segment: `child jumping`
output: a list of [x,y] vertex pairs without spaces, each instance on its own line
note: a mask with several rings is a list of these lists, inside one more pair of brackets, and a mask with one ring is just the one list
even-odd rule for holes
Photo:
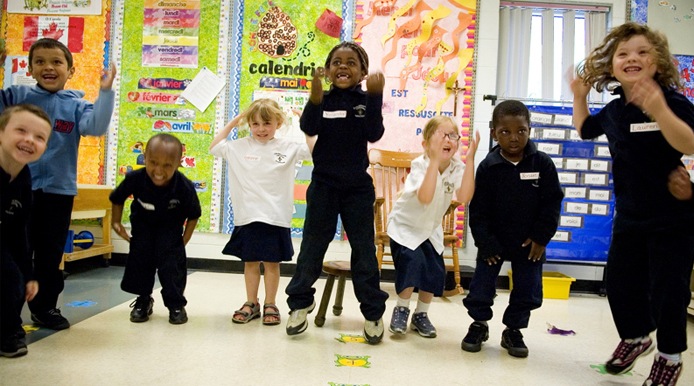
[[[117,234],[130,243],[129,253],[121,285],[122,290],[139,296],[131,305],[130,321],[137,323],[148,321],[153,309],[152,293],[156,274],[162,287],[161,292],[164,304],[169,310],[169,323],[174,324],[185,324],[188,319],[185,307],[187,301],[184,295],[187,275],[186,254],[185,246],[191,238],[201,212],[199,200],[192,182],[177,170],[181,162],[183,147],[178,138],[169,134],[161,133],[149,138],[145,148],[145,168],[129,172],[109,197],[112,203],[112,227]],[[133,195],[130,218],[132,237],[128,234],[121,222],[124,202]]]
[[[293,183],[295,176],[295,165],[297,161],[311,158],[308,145],[280,138],[275,138],[276,131],[287,121],[285,115],[276,101],[264,98],[256,100],[243,112],[230,121],[216,136],[210,146],[210,153],[227,161],[230,192],[234,213],[234,227],[230,240],[223,250],[223,254],[238,256],[244,263],[244,272],[247,300],[239,310],[235,311],[232,319],[233,323],[246,323],[260,316],[261,310],[258,295],[262,264],[264,272],[265,297],[262,309],[263,325],[278,325],[281,321],[276,299],[280,276],[280,261],[291,261],[294,254],[290,231],[293,208]],[[226,138],[233,128],[244,122],[248,123],[252,135],[232,142]]]
[[[64,44],[54,39],[44,38],[33,43],[29,51],[29,71],[38,84],[34,86],[16,85],[0,91],[0,111],[9,106],[24,103],[31,103],[44,109],[51,119],[53,130],[46,152],[37,162],[31,163],[33,198],[34,202],[30,233],[32,239],[41,241],[33,244],[35,276],[41,287],[41,291],[29,304],[32,319],[37,325],[56,330],[68,329],[70,324],[57,307],[58,298],[64,287],[64,278],[60,266],[70,224],[74,197],[77,193],[77,161],[79,144],[81,136],[102,136],[107,132],[114,106],[114,93],[111,88],[116,74],[115,64],[105,71],[101,79],[99,96],[94,104],[83,99],[85,92],[63,89],[75,71],[72,54]],[[4,52],[0,59],[4,60]]]
[[542,266],[546,259],[545,248],[557,230],[563,195],[554,162],[548,155],[540,151],[530,139],[530,114],[526,106],[519,101],[507,100],[498,104],[493,110],[491,136],[498,143],[479,165],[475,182],[475,192],[469,207],[471,231],[478,249],[475,269],[467,296],[462,301],[473,321],[461,344],[462,350],[477,353],[489,336],[488,322],[492,317],[492,307],[496,293],[496,280],[504,261],[511,262],[513,273],[513,288],[502,320],[506,328],[502,333],[501,345],[513,357],[527,357],[529,352],[520,329],[528,327],[531,311],[540,307],[543,299],[542,280]]
[[17,105],[6,109],[0,115],[0,236],[2,240],[0,244],[0,356],[11,358],[26,355],[28,351],[25,339],[26,334],[22,326],[21,311],[26,300],[32,300],[38,292],[38,282],[33,278],[32,257],[29,236],[29,221],[31,214],[32,197],[31,186],[31,174],[27,163],[37,161],[46,150],[51,131],[51,121],[47,114],[41,109],[33,105]]
[[[368,75],[368,56],[362,47],[352,42],[341,42],[329,52],[324,68],[317,68],[314,74],[310,96],[300,119],[301,130],[310,137],[318,135],[313,152],[314,169],[308,190],[305,226],[295,273],[286,289],[290,314],[286,329],[288,335],[300,334],[307,329],[307,316],[315,307],[313,285],[319,277],[325,253],[334,236],[339,215],[352,247],[351,272],[355,293],[365,320],[364,333],[367,343],[376,344],[382,340],[384,329],[382,319],[388,294],[380,289],[380,274],[375,252],[374,211],[375,191],[368,171],[367,143],[379,140],[384,132],[382,112],[384,77],[381,72]],[[329,91],[323,91],[321,78],[325,74],[332,85]],[[363,91],[360,84],[366,78],[367,92]]]
[[439,115],[429,120],[424,128],[422,145],[425,153],[412,161],[411,170],[388,218],[387,231],[390,238],[390,247],[396,274],[395,288],[398,295],[397,304],[393,311],[389,331],[396,334],[405,334],[410,312],[409,303],[415,287],[418,288],[418,303],[412,318],[411,328],[424,337],[431,338],[436,337],[436,330],[428,318],[428,310],[433,297],[442,295],[445,282],[445,266],[442,255],[444,250],[442,219],[450,204],[454,191],[457,201],[467,204],[474,193],[474,157],[479,140],[479,133],[470,141],[466,162],[469,167],[464,164],[457,153],[460,139],[456,124],[452,118]]
[[[665,36],[649,27],[630,22],[614,28],[578,68],[571,85],[574,94],[573,122],[582,139],[592,139],[604,134],[608,140],[613,163],[614,186],[616,206],[612,237],[606,268],[606,291],[612,314],[621,341],[604,367],[610,374],[623,374],[632,369],[637,359],[650,353],[654,348],[650,333],[656,330],[658,352],[655,356],[651,371],[644,385],[675,385],[682,369],[682,352],[687,351],[687,308],[691,300],[690,277],[694,260],[694,234],[690,231],[694,218],[694,206],[673,196],[668,188],[668,178],[672,172],[680,168],[682,154],[694,154],[694,105],[678,91],[681,81]],[[607,89],[619,95],[596,114],[590,115],[586,98],[592,86],[599,92]]]

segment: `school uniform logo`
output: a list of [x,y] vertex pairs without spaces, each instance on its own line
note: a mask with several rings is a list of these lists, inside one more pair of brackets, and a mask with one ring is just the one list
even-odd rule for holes
[[454,189],[454,183],[448,181],[444,181],[443,184],[445,193],[448,194],[452,193]]
[[355,112],[355,117],[360,118],[361,118],[365,117],[366,107],[365,105],[356,105],[358,106],[354,106],[353,109]]
[[168,205],[167,209],[171,210],[172,209],[176,209],[180,204],[180,200],[176,199],[171,199],[168,204]]
[[12,201],[11,199],[10,206],[5,211],[6,214],[10,215],[14,215],[21,210],[22,206],[21,202],[17,199],[13,199]]
[[287,155],[286,154],[278,153],[274,153],[275,158],[275,162],[279,164],[285,164],[287,159]]

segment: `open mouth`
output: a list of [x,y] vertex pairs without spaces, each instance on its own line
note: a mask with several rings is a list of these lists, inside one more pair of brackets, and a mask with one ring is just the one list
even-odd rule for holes
[[631,67],[626,67],[624,70],[625,73],[637,73],[641,71],[641,69],[640,67],[630,66]]
[[18,148],[21,152],[25,153],[30,154],[30,155],[34,153],[34,150],[32,148],[24,146],[18,146]]
[[351,76],[349,74],[341,73],[336,75],[336,80],[347,80],[351,79]]

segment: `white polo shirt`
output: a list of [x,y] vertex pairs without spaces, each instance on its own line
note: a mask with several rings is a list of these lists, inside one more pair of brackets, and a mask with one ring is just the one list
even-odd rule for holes
[[462,184],[462,177],[465,167],[464,163],[456,156],[452,158],[449,167],[437,176],[436,189],[432,201],[428,204],[422,204],[417,197],[417,192],[425,176],[429,161],[428,157],[424,154],[412,161],[411,170],[406,179],[404,189],[400,193],[388,217],[387,232],[390,237],[398,243],[412,250],[416,249],[428,238],[438,253],[444,253],[442,219],[451,201],[454,193]]
[[238,226],[256,222],[261,222],[282,227],[290,227],[293,213],[295,166],[298,160],[312,159],[307,144],[294,142],[283,138],[275,138],[264,144],[257,141],[251,137],[246,137],[241,139],[230,141],[225,139],[210,150],[212,155],[226,159],[228,166],[228,183],[232,205],[234,212],[234,224]]

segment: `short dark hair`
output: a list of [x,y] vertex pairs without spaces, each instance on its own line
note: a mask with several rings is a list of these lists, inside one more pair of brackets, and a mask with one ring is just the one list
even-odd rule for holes
[[349,41],[344,41],[333,47],[329,53],[326,60],[325,64],[325,68],[329,68],[330,66],[331,59],[335,51],[341,48],[347,48],[353,50],[358,55],[362,67],[364,72],[368,73],[369,66],[369,62],[368,55],[364,49],[359,45],[353,42]]
[[528,109],[522,102],[515,100],[504,100],[495,107],[492,114],[492,129],[496,128],[497,124],[498,124],[502,117],[509,116],[519,116],[524,117],[527,121],[529,128],[530,126],[530,113]]
[[53,127],[50,118],[46,112],[41,108],[35,105],[31,104],[20,104],[18,105],[14,105],[7,108],[0,114],[0,131],[4,131],[8,123],[12,116],[16,113],[25,111],[33,114],[42,119],[48,123],[49,127]]
[[145,148],[145,153],[147,153],[150,146],[155,141],[159,141],[164,144],[175,144],[178,151],[178,159],[182,158],[183,152],[183,146],[181,141],[176,137],[170,134],[166,133],[160,133],[151,137],[148,141]]
[[35,49],[39,48],[50,49],[57,48],[61,50],[64,54],[68,65],[68,69],[73,68],[73,59],[72,55],[67,46],[57,40],[49,38],[41,38],[32,44],[29,51],[29,64],[31,65]]

